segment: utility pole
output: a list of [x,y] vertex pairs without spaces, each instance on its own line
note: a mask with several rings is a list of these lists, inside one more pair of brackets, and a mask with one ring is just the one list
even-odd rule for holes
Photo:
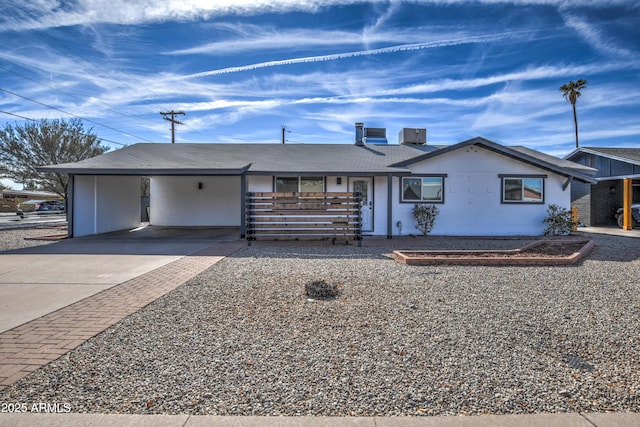
[[[162,114],[164,119],[171,122],[171,133],[172,139],[171,137],[172,144],[175,143],[175,124],[183,124],[183,123],[175,118],[176,115],[184,115],[186,114],[182,111],[176,111],[170,110],[172,111],[164,112],[160,112],[161,116]],[[170,118],[167,116],[171,116]]]
[[284,144],[285,144],[286,140],[285,135],[286,133],[290,133],[291,131],[286,129],[286,125],[282,125],[281,130],[281,143]]

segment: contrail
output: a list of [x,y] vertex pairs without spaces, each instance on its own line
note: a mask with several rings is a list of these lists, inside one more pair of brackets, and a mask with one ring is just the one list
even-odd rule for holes
[[361,56],[367,56],[399,52],[451,46],[464,44],[488,42],[500,40],[513,35],[514,33],[508,33],[471,37],[433,42],[398,45],[383,48],[335,54],[297,58],[263,62],[241,66],[224,68],[176,77],[176,79],[190,79],[232,73],[248,71],[264,68],[271,67],[295,64],[320,62],[351,58]]

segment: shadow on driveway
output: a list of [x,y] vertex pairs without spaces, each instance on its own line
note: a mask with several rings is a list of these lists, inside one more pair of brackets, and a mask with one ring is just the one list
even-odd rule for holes
[[130,230],[66,239],[52,244],[6,251],[3,254],[51,254],[116,255],[159,255],[180,256],[191,255],[215,243],[222,242],[232,242],[240,239],[240,230],[236,227],[173,227],[147,226]]

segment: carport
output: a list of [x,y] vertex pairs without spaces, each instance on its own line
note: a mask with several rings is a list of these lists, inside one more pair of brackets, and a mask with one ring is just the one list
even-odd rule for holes
[[141,224],[141,177],[149,177],[150,183],[149,222],[153,226],[178,227],[241,227],[244,201],[245,174],[250,164],[241,155],[229,162],[228,156],[224,162],[209,158],[205,159],[198,155],[197,144],[183,144],[179,152],[168,144],[143,144],[144,150],[132,146],[76,163],[44,166],[37,169],[41,172],[69,173],[68,233],[71,238],[138,228]]
[[580,220],[588,226],[606,226],[615,224],[615,212],[622,207],[624,221],[623,230],[632,230],[631,207],[632,203],[640,203],[640,148],[588,147],[580,147],[566,157],[567,159],[596,169],[596,184],[576,184],[572,186],[572,206],[578,209]]
[[[595,186],[596,190],[596,194],[600,196],[599,203],[607,206],[610,212],[614,212],[621,207],[623,208],[623,230],[632,230],[633,225],[631,205],[640,202],[640,175],[634,176],[610,177],[598,179],[598,184]],[[603,218],[599,221],[604,222],[606,218]],[[604,208],[600,212],[606,212]]]

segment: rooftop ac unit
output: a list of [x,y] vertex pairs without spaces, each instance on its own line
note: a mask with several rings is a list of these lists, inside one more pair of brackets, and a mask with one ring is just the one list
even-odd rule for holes
[[403,128],[399,133],[399,139],[398,137],[399,144],[405,144],[426,145],[426,128]]

